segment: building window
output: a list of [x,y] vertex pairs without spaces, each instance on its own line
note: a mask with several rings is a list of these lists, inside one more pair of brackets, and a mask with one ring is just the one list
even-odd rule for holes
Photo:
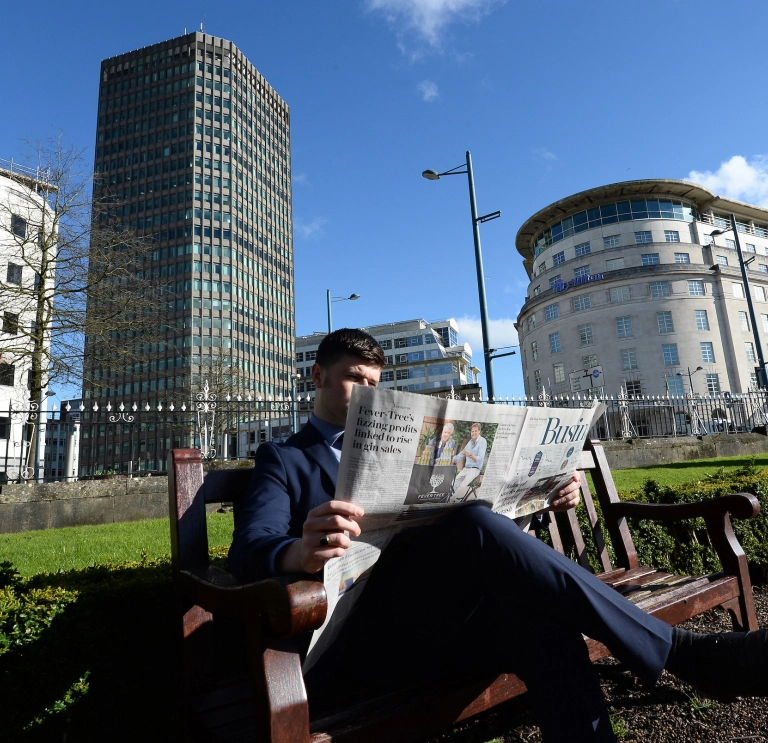
[[637,244],[652,243],[652,236],[650,231],[641,231],[639,232],[635,232],[635,239]]
[[749,322],[747,312],[739,311],[739,317],[740,329],[747,332],[750,330],[749,326]]
[[399,338],[395,338],[394,341],[394,347],[397,348],[403,348],[407,347],[407,338],[403,337]]
[[753,343],[749,342],[745,342],[745,349],[747,361],[754,363],[756,360],[755,352],[754,348]]
[[678,231],[666,230],[664,232],[666,242],[672,242],[676,243],[680,242],[679,233]]
[[534,370],[534,377],[535,385],[537,392],[542,386],[541,378],[541,374],[540,370]]
[[666,297],[670,295],[669,284],[665,281],[661,281],[657,282],[650,282],[650,292],[652,297],[657,298],[662,297]]
[[383,350],[391,350],[392,348],[392,340],[390,339],[385,340],[378,341],[380,346]]
[[545,307],[545,317],[547,321],[557,319],[559,315],[558,310],[558,304],[553,304]]
[[551,290],[554,290],[556,284],[560,283],[561,281],[561,275],[557,275],[549,280],[549,285]]
[[768,314],[761,314],[761,318],[763,330],[768,333]]
[[746,243],[745,246],[744,252],[751,253],[756,253],[756,248],[754,244]]
[[674,253],[675,263],[682,264],[690,264],[690,257],[688,253]]
[[305,361],[304,360],[304,356],[303,352],[297,352],[296,355],[296,361],[297,363]]
[[706,381],[708,393],[711,395],[716,395],[720,394],[719,376],[716,372],[712,374],[706,374]]
[[394,381],[394,372],[391,370],[386,370],[381,372],[380,381],[383,382],[389,382]]
[[622,370],[632,370],[637,369],[636,354],[634,348],[621,349]]
[[725,256],[718,255],[717,257],[716,255],[717,262],[718,264],[727,266],[728,264],[728,258]]
[[590,242],[585,242],[575,246],[575,253],[577,257],[578,257],[590,254]]
[[529,317],[528,322],[528,330],[529,332],[536,328],[536,317],[535,313]]
[[630,297],[630,291],[628,285],[623,287],[612,288],[610,291],[610,299],[611,303],[620,303],[624,302],[629,301]]
[[677,349],[677,344],[663,344],[662,347],[664,362],[665,365],[678,365],[679,361]]
[[23,217],[11,214],[11,231],[13,235],[22,239],[25,239],[27,235],[27,222]]
[[555,383],[561,383],[565,381],[564,365],[563,363],[553,364],[554,379]]
[[700,280],[688,280],[688,290],[690,296],[704,296],[704,282]]
[[580,267],[574,268],[574,278],[579,279],[577,278],[582,278],[586,277],[590,275],[590,269],[589,265],[585,265]]
[[557,332],[549,334],[550,348],[552,354],[562,351],[560,337],[560,332]]
[[643,254],[641,257],[643,266],[658,265],[660,262],[658,253],[654,253],[652,254]]
[[597,357],[594,353],[590,355],[586,355],[582,356],[582,360],[583,368],[587,369],[595,367],[598,365]]
[[744,299],[744,294],[743,285],[738,282],[732,282],[732,293],[734,298]]
[[411,371],[407,368],[405,369],[400,369],[396,370],[396,379],[399,380],[408,379],[409,377],[409,371]]
[[20,285],[22,280],[22,266],[13,263],[9,263],[7,269],[7,276],[6,283],[11,284]]
[[754,287],[755,298],[757,301],[764,302],[766,301],[766,295],[765,288],[761,286]]
[[581,296],[575,297],[573,301],[574,305],[574,311],[577,312],[585,310],[590,309],[590,295],[583,295]]
[[621,338],[632,337],[633,334],[632,329],[632,324],[630,315],[616,318],[618,337]]
[[559,265],[565,262],[565,258],[564,251],[556,253],[553,257],[553,266]]
[[673,376],[671,377],[666,377],[666,382],[668,391],[670,395],[677,396],[684,396],[683,381],[682,377]]
[[725,241],[726,243],[726,247],[734,250],[736,249],[736,245],[734,240],[730,239],[726,239]]
[[627,395],[631,397],[639,397],[642,395],[641,382],[637,380],[632,380],[630,381],[626,381],[625,386]]
[[538,358],[538,345],[536,341],[532,341],[531,344],[532,360],[537,362]]
[[541,292],[541,286],[539,285],[534,288],[534,296],[536,296],[540,294]]
[[670,333],[674,332],[672,317],[672,313],[667,311],[656,313],[659,332],[661,334]]
[[604,248],[612,248],[620,246],[620,235],[613,235],[609,236],[605,236],[603,240],[604,244]]
[[703,363],[713,363],[715,362],[713,346],[713,342],[701,342],[700,344],[702,359]]
[[[697,329],[707,331],[711,329],[708,322],[707,311],[705,310],[695,310],[695,317]],[[763,316],[768,318],[768,315]]]
[[580,341],[580,346],[592,345],[594,341],[593,340],[593,333],[592,324],[586,324],[578,326]]
[[0,385],[5,386],[14,386],[15,369],[14,365],[4,363],[0,363]]
[[763,272],[768,273],[768,264],[758,264],[758,268],[760,272]]
[[3,318],[2,331],[17,336],[19,328],[19,315],[14,313],[5,312]]
[[609,271],[615,270],[619,270],[624,268],[624,257],[618,257],[620,258],[610,259],[606,261],[606,270]]

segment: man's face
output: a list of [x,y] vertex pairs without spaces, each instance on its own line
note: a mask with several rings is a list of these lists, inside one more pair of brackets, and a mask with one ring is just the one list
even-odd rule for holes
[[443,445],[447,442],[453,433],[453,429],[449,426],[445,426],[442,431],[441,438]]
[[322,420],[343,427],[345,423],[353,386],[357,384],[376,387],[379,382],[381,368],[371,365],[361,357],[348,355],[328,367],[323,367],[315,363],[312,368],[312,379],[316,387],[315,415]]
[[476,426],[471,428],[471,437],[473,441],[475,441],[479,438],[480,434],[480,428]]

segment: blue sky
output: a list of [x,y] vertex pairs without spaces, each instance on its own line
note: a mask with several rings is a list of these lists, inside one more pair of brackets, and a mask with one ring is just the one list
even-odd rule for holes
[[[4,47],[3,113],[0,119],[0,159],[18,155],[23,137],[35,141],[63,128],[68,141],[92,152],[100,59],[197,29],[205,21],[207,32],[233,40],[291,106],[298,334],[325,329],[325,289],[339,296],[360,293],[361,300],[334,305],[334,325],[364,325],[421,317],[430,320],[455,317],[480,362],[479,316],[466,180],[462,176],[429,183],[419,175],[426,167],[444,171],[463,162],[465,150],[472,150],[480,214],[501,209],[502,218],[481,227],[493,346],[517,343],[513,325],[528,281],[513,243],[518,228],[533,212],[566,195],[606,183],[649,177],[695,178],[720,194],[768,205],[764,36],[768,14],[765,2],[690,0],[582,0],[362,0],[202,3],[196,0],[118,3],[40,1],[33,9],[16,2],[4,10]],[[497,391],[509,395],[523,394],[519,357],[495,361]]]

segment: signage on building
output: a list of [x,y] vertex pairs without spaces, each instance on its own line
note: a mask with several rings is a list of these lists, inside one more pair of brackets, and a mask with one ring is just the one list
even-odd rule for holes
[[597,273],[575,278],[567,282],[559,280],[554,283],[552,287],[555,292],[560,292],[588,283],[604,279],[603,273]]
[[604,386],[603,371],[602,366],[597,366],[588,369],[576,370],[569,374],[570,388],[571,392],[578,392]]

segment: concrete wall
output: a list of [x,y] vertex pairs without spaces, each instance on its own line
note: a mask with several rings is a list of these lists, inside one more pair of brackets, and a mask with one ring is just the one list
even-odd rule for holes
[[612,469],[629,469],[639,467],[645,467],[686,460],[768,453],[768,437],[760,434],[744,433],[733,435],[708,435],[699,439],[695,437],[662,438],[658,439],[635,439],[631,441],[615,441],[603,442],[609,464]]

